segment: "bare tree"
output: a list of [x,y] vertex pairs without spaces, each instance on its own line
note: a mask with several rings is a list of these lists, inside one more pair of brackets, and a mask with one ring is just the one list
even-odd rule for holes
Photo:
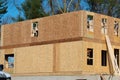
[[53,16],[54,14],[54,9],[53,0],[49,0],[49,4],[51,8],[51,12]]
[[80,0],[67,0],[67,3],[66,0],[64,0],[64,13],[73,11],[80,10]]
[[61,0],[63,1],[57,0],[48,0],[49,2],[49,6],[51,10],[50,12],[53,16],[55,14],[60,14],[69,12],[73,11],[80,10],[80,0]]

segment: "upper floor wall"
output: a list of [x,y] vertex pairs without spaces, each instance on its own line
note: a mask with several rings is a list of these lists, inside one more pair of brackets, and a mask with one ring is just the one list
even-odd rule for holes
[[58,15],[52,16],[41,18],[34,19],[25,21],[12,24],[4,25],[2,27],[2,46],[21,45],[30,45],[29,43],[39,44],[37,43],[39,42],[43,43],[56,41],[59,40],[61,41],[65,40],[79,37],[81,32],[80,27],[81,21],[80,16],[81,18],[81,12],[72,12],[74,13],[69,13]]
[[120,42],[120,19],[111,17],[109,16],[104,15],[91,12],[84,12],[85,16],[84,14],[84,24],[83,22],[84,26],[83,24],[84,28],[83,35],[85,37],[87,37],[98,40],[105,40],[105,35],[109,35],[110,38],[112,42],[116,43],[120,43],[119,40]]
[[16,45],[14,46],[21,45],[26,45],[28,46],[32,44],[41,44],[50,42],[51,43],[55,41],[63,41],[68,40],[78,39],[82,37],[87,38],[94,40],[99,41],[105,40],[104,35],[108,34],[112,42],[119,43],[120,39],[120,27],[119,29],[120,23],[120,19],[115,18],[99,14],[91,12],[83,11],[77,11],[79,12],[74,12],[57,15],[41,18],[34,19],[25,21],[12,24],[4,25],[2,26],[1,39],[1,44],[3,47],[8,46]]

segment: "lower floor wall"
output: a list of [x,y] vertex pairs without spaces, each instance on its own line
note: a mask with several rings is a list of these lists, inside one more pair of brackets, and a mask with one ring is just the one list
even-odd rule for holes
[[[22,47],[18,48],[4,49],[0,50],[0,64],[3,64],[4,66],[4,71],[6,71],[12,74],[25,74],[50,73],[49,75],[52,73],[61,73],[65,74],[70,73],[91,74],[110,74],[111,69],[112,70],[109,66],[108,54],[107,52],[106,59],[102,59],[106,57],[101,56],[104,55],[104,51],[107,51],[106,44],[100,43],[91,42],[83,41],[74,41],[72,42],[67,42],[59,43],[49,44],[34,46]],[[120,46],[113,46],[113,48],[120,49]],[[14,57],[14,61],[12,58],[10,57]],[[11,64],[12,60],[14,62]],[[11,58],[11,60],[8,59]],[[120,55],[116,55],[119,56],[120,56]],[[103,54],[102,52],[103,50]],[[119,54],[119,51],[118,52]],[[119,62],[118,63],[119,65]],[[10,66],[11,65],[13,66]]]

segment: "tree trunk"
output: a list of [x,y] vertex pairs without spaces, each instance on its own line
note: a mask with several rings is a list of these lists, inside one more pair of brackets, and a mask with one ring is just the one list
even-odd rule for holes
[[49,0],[49,2],[51,10],[52,15],[54,15],[54,8],[52,0]]
[[64,6],[64,14],[66,12],[67,4],[66,5],[66,0],[63,0]]

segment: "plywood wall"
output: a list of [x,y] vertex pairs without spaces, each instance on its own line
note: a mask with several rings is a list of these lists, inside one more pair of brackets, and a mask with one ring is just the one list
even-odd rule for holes
[[28,47],[20,48],[16,49],[15,55],[16,53],[15,60],[16,58],[15,63],[15,73],[32,73],[47,72],[52,72],[53,70],[53,46],[52,44],[50,45],[46,45],[38,46]]
[[[72,73],[77,72],[75,73],[81,72],[81,74],[110,74],[111,67],[110,69],[109,64],[109,62],[107,58],[107,66],[101,66],[101,50],[106,50],[107,52],[106,44],[104,43],[100,43],[85,41],[73,41],[71,42],[67,42],[51,44],[35,46],[28,47],[24,47],[11,49],[5,49],[1,51],[1,55],[0,62],[2,64],[4,64],[4,55],[7,54],[14,53],[15,62],[14,73],[17,74],[17,73],[22,74],[28,74],[35,73],[33,74],[40,73],[49,73],[50,76],[53,73],[61,73],[61,75],[64,75],[68,73],[66,72]],[[92,48],[93,50],[93,65],[87,65],[87,48]],[[118,46],[113,45],[113,49],[114,48],[120,49],[120,47]],[[108,56],[106,57],[108,58]]]
[[[79,37],[81,32],[80,24],[82,23],[80,23],[81,17],[81,12],[74,12],[70,13],[63,14],[52,16],[41,18],[34,19],[25,21],[12,24],[4,25],[2,32],[2,43],[3,45],[1,46],[5,46],[18,45],[25,45],[25,44],[27,45],[28,43],[41,42],[60,40],[62,40],[66,39]],[[31,27],[33,26],[31,26],[33,22],[38,22],[38,27],[39,33],[38,37],[31,37]]]

